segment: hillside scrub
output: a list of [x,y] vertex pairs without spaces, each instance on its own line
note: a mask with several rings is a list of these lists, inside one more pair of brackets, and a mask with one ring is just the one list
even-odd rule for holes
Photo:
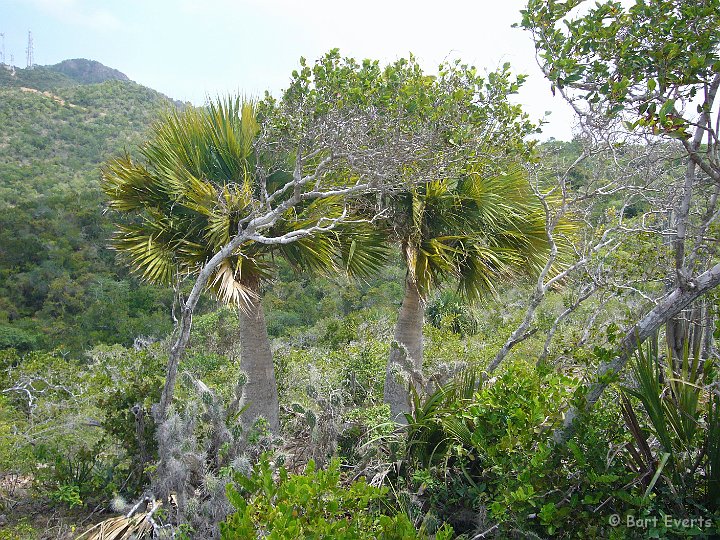
[[[720,298],[716,284],[718,217],[716,96],[718,76],[717,2],[645,1],[629,9],[610,1],[575,17],[572,2],[529,2],[520,23],[537,41],[541,66],[558,95],[573,102],[581,124],[574,141],[531,142],[535,126],[509,98],[524,82],[506,67],[483,74],[461,62],[444,64],[437,76],[427,75],[413,57],[386,65],[342,57],[336,49],[314,62],[302,60],[286,93],[255,102],[227,99],[200,107],[183,106],[95,65],[100,82],[79,68],[0,71],[0,407],[0,539],[95,538],[107,518],[143,538],[679,538],[720,536],[720,416],[719,379]],[[413,297],[414,347],[397,332],[409,287]],[[688,16],[702,33],[682,50],[659,35],[689,28]],[[402,392],[403,408],[387,399],[389,371]],[[704,99],[696,114],[679,106],[693,90]],[[261,341],[263,354],[257,371],[251,363]]]

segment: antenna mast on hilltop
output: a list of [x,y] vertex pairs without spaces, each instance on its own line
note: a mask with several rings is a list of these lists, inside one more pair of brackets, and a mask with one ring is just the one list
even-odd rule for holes
[[5,35],[4,33],[0,33],[1,50],[0,51],[0,64],[4,64],[6,63],[5,56]]
[[33,40],[31,31],[28,31],[28,43],[26,51],[27,57],[27,69],[32,68],[34,64],[33,53]]

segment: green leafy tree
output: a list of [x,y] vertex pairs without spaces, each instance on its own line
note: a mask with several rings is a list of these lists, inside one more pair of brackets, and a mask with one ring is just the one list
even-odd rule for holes
[[[283,98],[284,103],[310,103],[312,110],[323,112],[327,102],[340,96],[341,110],[350,111],[359,107],[372,107],[376,115],[400,126],[403,135],[429,133],[434,135],[431,144],[404,168],[407,186],[385,200],[387,220],[384,230],[401,248],[408,269],[405,287],[405,297],[400,312],[386,377],[385,399],[392,407],[394,416],[408,410],[407,385],[397,376],[398,369],[418,374],[422,367],[422,345],[423,297],[446,278],[458,278],[461,292],[472,298],[492,287],[494,281],[522,268],[526,270],[538,264],[544,237],[544,215],[518,168],[498,166],[494,163],[516,163],[529,156],[533,145],[525,143],[525,137],[536,130],[520,107],[508,101],[525,80],[523,76],[512,77],[508,63],[495,71],[481,75],[476,68],[458,61],[442,63],[436,76],[427,75],[412,56],[382,67],[378,62],[369,60],[359,63],[332,50],[313,65],[302,62]],[[375,201],[363,201],[372,213],[376,210]]]
[[[628,7],[613,1],[598,3],[581,14],[574,10],[586,2],[582,0],[556,1],[531,0],[523,11],[522,26],[533,34],[541,68],[556,91],[569,101],[583,120],[583,125],[599,139],[613,139],[613,133],[624,127],[623,137],[636,133],[678,142],[685,155],[686,165],[680,187],[662,195],[673,202],[663,234],[671,240],[673,265],[669,289],[653,308],[627,329],[624,339],[619,341],[614,357],[600,367],[596,381],[588,391],[585,407],[589,408],[596,402],[613,376],[623,369],[636,347],[665,324],[674,356],[680,360],[685,334],[675,320],[679,313],[720,283],[720,265],[714,240],[709,242],[707,232],[717,228],[717,209],[720,180],[718,94],[720,87],[720,2],[713,0],[690,2],[679,0],[641,0]],[[565,417],[565,426],[557,435],[558,441],[567,441],[579,411],[573,410]]]
[[[522,26],[531,32],[538,51],[540,67],[552,84],[553,92],[581,91],[578,107],[589,105],[609,116],[619,115],[628,120],[631,128],[648,127],[653,133],[679,139],[699,166],[716,181],[720,181],[717,158],[717,127],[710,116],[720,81],[720,2],[713,0],[686,2],[682,0],[641,0],[626,8],[620,1],[599,2],[580,17],[572,16],[578,6],[586,4],[586,0],[550,1],[531,0],[523,12]],[[688,131],[699,129],[710,138],[711,145],[701,149]]]

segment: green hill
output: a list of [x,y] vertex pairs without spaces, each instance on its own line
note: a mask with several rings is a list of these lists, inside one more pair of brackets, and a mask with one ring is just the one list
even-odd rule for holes
[[176,106],[167,96],[128,80],[123,74],[96,62],[73,59],[56,65],[14,70],[0,69],[0,202],[0,348],[9,344],[20,348],[55,347],[78,350],[94,342],[127,342],[135,336],[169,329],[168,293],[137,285],[115,262],[115,254],[106,248],[110,221],[102,217],[103,201],[99,186],[99,166],[105,159],[135,145],[161,111]]

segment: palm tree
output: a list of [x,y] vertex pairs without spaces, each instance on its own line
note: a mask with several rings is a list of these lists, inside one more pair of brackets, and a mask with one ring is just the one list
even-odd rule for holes
[[423,302],[431,291],[447,280],[455,280],[461,294],[470,301],[494,290],[497,283],[517,274],[530,272],[541,267],[549,249],[545,229],[545,213],[539,200],[532,192],[520,167],[512,166],[499,173],[488,172],[488,167],[480,163],[472,163],[461,178],[432,181],[407,191],[393,201],[391,235],[400,245],[407,270],[404,297],[399,313],[386,371],[384,401],[390,405],[392,418],[401,422],[410,408],[407,375],[412,379],[421,375],[423,360]]
[[[111,243],[143,279],[152,283],[175,284],[181,277],[196,275],[211,257],[235,235],[242,219],[256,208],[262,187],[271,192],[287,183],[292,176],[282,171],[261,179],[256,171],[264,156],[257,155],[253,142],[259,131],[255,103],[229,98],[202,109],[191,108],[170,113],[153,128],[150,139],[139,150],[141,159],[135,160],[128,155],[112,160],[103,170],[103,188],[109,199],[109,207],[129,217],[120,225]],[[296,267],[322,272],[337,271],[340,259],[348,272],[362,274],[374,271],[383,261],[377,234],[355,226],[356,235],[348,236],[346,227],[340,226],[334,230],[305,236],[292,243],[269,245],[250,241],[242,245],[216,269],[208,284],[220,301],[239,306],[241,363],[248,380],[245,386],[246,408],[242,416],[247,425],[262,415],[273,432],[279,428],[279,406],[272,356],[261,299],[261,284],[272,276],[272,256],[282,255]],[[268,234],[276,236],[316,223],[319,217],[336,217],[342,212],[342,206],[334,199],[323,199],[289,209],[284,217],[274,225]]]

